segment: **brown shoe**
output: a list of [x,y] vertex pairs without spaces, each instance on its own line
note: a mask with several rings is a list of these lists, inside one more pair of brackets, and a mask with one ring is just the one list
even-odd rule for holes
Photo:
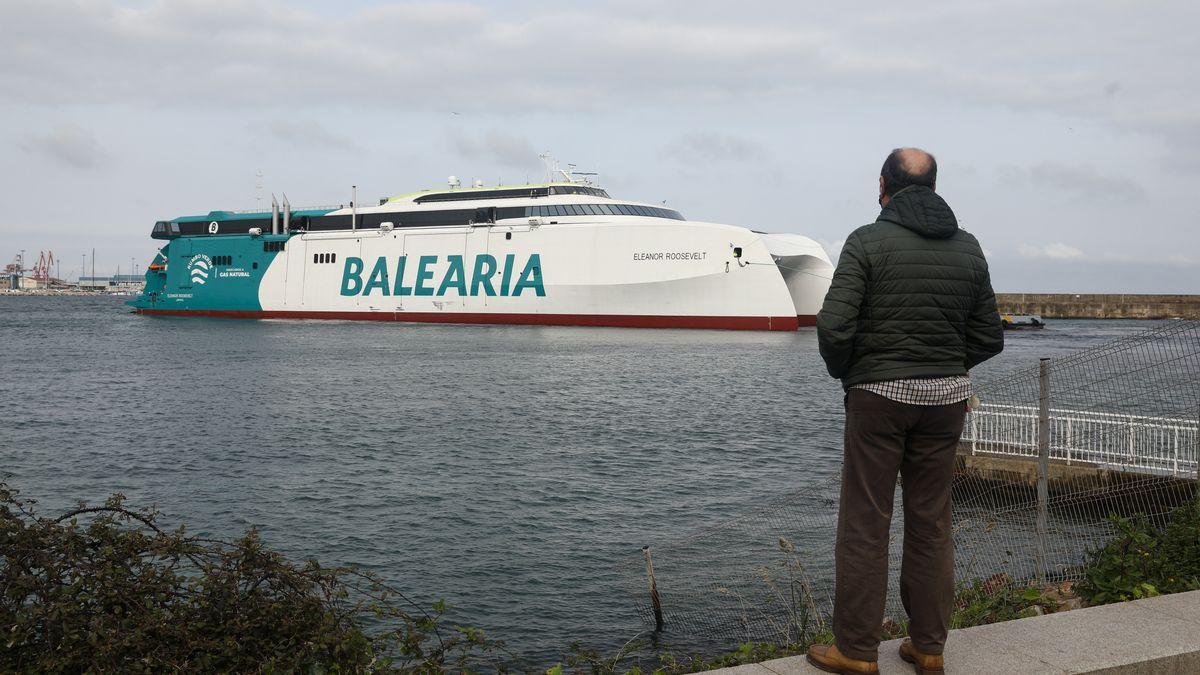
[[913,664],[918,675],[932,674],[937,675],[944,673],[944,662],[942,654],[925,654],[916,649],[911,640],[906,638],[902,643],[899,649],[899,654],[904,661]]
[[823,671],[845,675],[875,674],[879,673],[877,661],[867,661],[852,659],[842,654],[835,645],[814,645],[808,649],[807,661],[815,667]]

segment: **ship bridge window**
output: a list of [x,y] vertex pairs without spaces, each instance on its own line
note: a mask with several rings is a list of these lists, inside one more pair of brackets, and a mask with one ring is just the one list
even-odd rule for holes
[[597,188],[581,186],[553,186],[549,189],[551,194],[580,194],[605,198],[610,198],[609,194],[604,190]]
[[592,187],[568,185],[558,185],[560,186],[509,188],[484,190],[470,189],[447,192],[433,193],[416,197],[413,201],[418,204],[433,202],[476,200],[485,199],[533,198],[556,195],[579,194],[604,198],[610,198],[607,192],[601,189]]
[[547,217],[589,215],[620,215],[650,217],[678,220],[686,220],[678,211],[659,207],[650,207],[635,205],[613,204],[581,204],[579,205],[544,205],[525,207],[525,217]]
[[317,264],[332,263],[336,263],[336,253],[313,253],[313,262]]
[[263,252],[281,252],[285,250],[286,241],[267,241],[263,243]]
[[152,230],[152,238],[157,239],[166,239],[180,236],[180,229],[178,223],[167,221],[157,221]]

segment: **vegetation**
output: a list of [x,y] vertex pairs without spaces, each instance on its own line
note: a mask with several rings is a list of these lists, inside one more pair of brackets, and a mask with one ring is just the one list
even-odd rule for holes
[[105,672],[230,671],[270,673],[459,671],[502,669],[502,645],[488,641],[478,629],[443,625],[444,604],[423,608],[369,574],[346,568],[324,568],[314,561],[297,565],[266,549],[253,529],[233,543],[192,537],[182,528],[166,532],[156,522],[156,513],[127,509],[120,494],[98,507],[79,507],[54,519],[37,516],[32,500],[20,500],[15,490],[0,482],[0,672]]
[[1163,527],[1156,526],[1143,515],[1126,518],[1114,515],[1109,517],[1117,531],[1116,535],[1102,547],[1089,551],[1084,578],[1076,587],[1079,594],[1091,604],[1103,604],[1200,589],[1200,497],[1174,510]]
[[[81,506],[53,519],[37,515],[34,504],[0,481],[0,672],[124,672],[211,671],[357,673],[506,671],[515,667],[511,655],[477,629],[446,624],[444,603],[423,608],[372,575],[349,568],[325,568],[315,561],[296,564],[265,548],[254,529],[229,543],[160,528],[156,512],[128,509],[118,494],[101,506]],[[959,587],[950,627],[961,628],[1056,611],[1076,593],[1092,605],[1200,589],[1200,500],[1178,508],[1158,527],[1145,517],[1110,517],[1117,534],[1103,546],[1089,551],[1083,582],[1044,587],[1018,585],[1003,573]],[[828,620],[818,608],[806,573],[789,541],[779,540],[784,561],[760,571],[775,609],[782,608],[777,642],[747,643],[719,656],[679,656],[669,650],[656,652],[636,638],[610,657],[575,644],[548,673],[615,673],[675,675],[756,662],[804,653],[811,644],[832,641]],[[905,623],[885,624],[885,639],[906,635]]]
[[[562,675],[566,673],[589,673],[593,675],[678,675],[759,662],[805,653],[810,645],[831,643],[833,638],[826,619],[797,612],[791,616],[809,626],[820,626],[816,633],[794,632],[799,624],[791,626],[791,635],[804,637],[778,642],[756,642],[740,644],[735,650],[708,657],[694,655],[681,658],[669,651],[658,654],[651,663],[637,654],[645,645],[634,640],[612,656],[606,657],[595,651],[573,645],[560,664],[547,671],[547,675]],[[1002,574],[961,586],[957,594],[951,628],[960,628],[1009,620],[1058,610],[1060,604],[1057,600],[1058,589],[1044,590],[1035,586],[1018,586],[1006,575]],[[888,620],[884,625],[883,640],[907,636],[907,623]],[[794,561],[789,560],[785,566],[797,570]],[[791,552],[782,541],[781,546],[787,554]]]
[[955,602],[955,608],[951,617],[950,628],[956,629],[989,624],[1057,611],[1060,605],[1052,594],[1035,585],[1027,586],[1015,585],[1007,575],[1001,573],[986,580],[976,580],[959,588]]
[[815,636],[805,642],[784,644],[764,642],[744,643],[733,651],[709,657],[694,655],[679,657],[668,650],[650,658],[630,655],[631,651],[645,650],[645,644],[635,641],[628,644],[614,656],[606,657],[594,650],[586,649],[577,644],[573,645],[564,656],[563,661],[546,671],[547,675],[563,675],[567,673],[589,673],[593,675],[678,675],[760,662],[805,653],[809,645],[832,641],[832,634]]

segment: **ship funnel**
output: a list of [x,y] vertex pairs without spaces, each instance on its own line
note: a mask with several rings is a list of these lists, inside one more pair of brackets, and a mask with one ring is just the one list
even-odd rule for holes
[[279,234],[279,215],[280,215],[278,202],[272,193],[272,226],[271,230],[272,234]]
[[290,203],[285,193],[282,193],[283,201],[283,217],[281,234],[285,234],[290,231],[291,208]]

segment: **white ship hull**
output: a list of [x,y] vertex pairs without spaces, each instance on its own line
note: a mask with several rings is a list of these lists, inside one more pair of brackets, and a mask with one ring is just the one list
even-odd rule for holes
[[[491,218],[481,224],[414,227],[405,223],[440,212],[424,203],[404,210],[384,205],[359,211],[354,218],[373,218],[371,227],[352,227],[348,209],[320,214],[346,226],[336,229],[265,234],[242,223],[245,234],[224,232],[238,223],[233,218],[206,223],[208,233],[177,237],[163,250],[163,264],[133,307],[141,313],[277,318],[320,318],[392,321],[790,330],[813,323],[833,273],[830,261],[817,242],[798,235],[766,235],[736,226],[663,217],[677,214],[653,206],[636,207],[659,217],[610,213],[530,217],[546,200],[519,200],[511,212],[527,216]],[[588,202],[619,204],[614,200],[572,195],[558,198],[559,203]]]

